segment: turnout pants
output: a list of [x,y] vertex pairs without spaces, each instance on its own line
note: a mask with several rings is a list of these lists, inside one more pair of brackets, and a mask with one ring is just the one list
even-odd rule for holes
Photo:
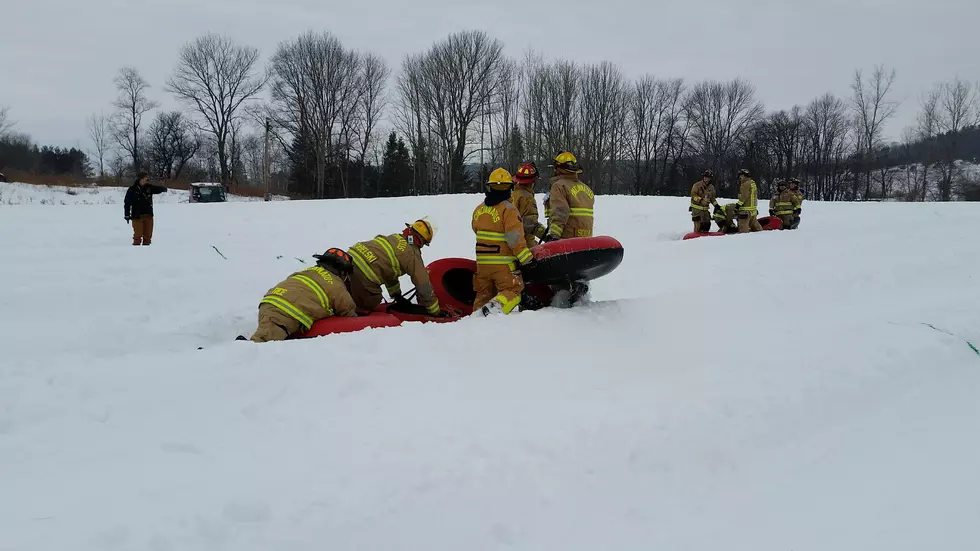
[[782,224],[781,229],[786,230],[790,229],[794,229],[793,226],[794,217],[793,213],[788,215],[779,215]]
[[133,239],[133,245],[150,245],[153,232],[153,215],[144,215],[137,218],[133,218],[131,222],[134,230]]
[[692,214],[692,217],[694,232],[709,232],[711,228],[711,217],[708,211],[694,210]]
[[474,289],[476,296],[474,303],[474,313],[492,300],[497,300],[501,304],[503,313],[508,314],[519,305],[524,285],[520,272],[512,272],[507,265],[478,265],[473,279]]
[[738,218],[738,233],[762,231],[762,227],[758,221],[757,216],[752,214],[740,214]]
[[259,342],[278,341],[285,340],[288,336],[298,332],[301,328],[301,324],[296,320],[283,312],[271,304],[261,303],[258,309],[258,328],[252,336],[250,340],[254,342]]
[[381,287],[367,279],[359,269],[355,268],[350,279],[350,293],[358,310],[369,312],[373,312],[381,303],[383,298]]

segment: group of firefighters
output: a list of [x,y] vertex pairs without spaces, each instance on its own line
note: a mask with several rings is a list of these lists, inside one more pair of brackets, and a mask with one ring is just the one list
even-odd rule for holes
[[[737,201],[723,206],[718,203],[713,182],[715,176],[710,169],[702,172],[702,178],[692,186],[690,208],[695,232],[705,233],[710,231],[712,218],[718,226],[718,231],[725,233],[739,233],[759,231],[763,229],[758,220],[757,184],[752,178],[750,170],[744,169],[738,170],[739,192]],[[795,229],[799,227],[803,195],[799,188],[800,181],[794,177],[787,180],[778,180],[776,193],[770,198],[769,215],[777,217],[781,220],[781,229]],[[713,205],[713,211],[709,216],[709,208]]]
[[[431,244],[435,231],[429,219],[421,219],[409,225],[401,232],[356,243],[348,249],[333,248],[314,256],[317,265],[294,273],[268,291],[259,304],[257,329],[250,340],[256,342],[284,340],[290,336],[310,329],[315,321],[332,316],[368,315],[380,305],[384,285],[397,311],[440,317],[453,315],[441,308],[422,258],[421,247]],[[540,242],[593,235],[594,192],[579,176],[583,171],[573,153],[563,151],[555,156],[551,165],[553,171],[544,200],[545,225],[540,223],[533,187],[540,176],[534,162],[522,164],[513,175],[502,167],[491,172],[485,184],[485,198],[473,211],[470,226],[474,233],[477,270],[473,279],[475,298],[472,311],[486,315],[511,313],[521,304],[524,283],[521,270],[535,263],[531,248]],[[587,283],[577,282],[555,290],[570,305],[582,299],[588,291]],[[416,291],[417,305],[405,298],[400,289],[399,276],[409,274]],[[237,340],[249,340],[240,335]]]

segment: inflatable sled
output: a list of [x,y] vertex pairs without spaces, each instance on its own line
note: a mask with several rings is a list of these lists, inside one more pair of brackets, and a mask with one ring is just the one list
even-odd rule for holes
[[[781,229],[782,225],[781,218],[774,216],[767,216],[758,218],[759,223],[762,227],[763,230],[776,230]],[[685,240],[707,236],[719,236],[736,234],[738,231],[732,231],[727,233],[719,231],[712,232],[690,232],[684,235],[682,239]]]
[[[575,281],[590,281],[610,273],[621,264],[624,254],[623,247],[615,238],[605,236],[566,239],[537,245],[531,249],[537,262],[534,267],[521,269],[525,283],[523,302],[533,310],[551,304],[553,293],[550,286],[568,284]],[[309,330],[291,338],[308,338],[331,334],[357,331],[368,328],[398,326],[405,322],[444,323],[456,321],[472,313],[472,306],[476,297],[473,287],[473,277],[476,272],[476,260],[460,258],[447,258],[434,261],[426,267],[436,296],[442,309],[450,313],[448,317],[437,317],[419,313],[409,313],[396,310],[392,303],[384,303],[368,316],[350,317],[333,317],[316,321]]]

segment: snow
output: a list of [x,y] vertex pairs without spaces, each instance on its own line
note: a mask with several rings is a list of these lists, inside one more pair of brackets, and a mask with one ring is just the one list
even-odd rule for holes
[[196,205],[161,202],[156,208],[154,245],[134,248],[118,205],[51,208],[27,205],[0,210],[0,309],[0,549],[23,550],[523,550],[965,550],[980,547],[980,354],[980,291],[975,240],[961,235],[980,224],[980,211],[968,204],[805,203],[800,230],[680,241],[691,225],[684,198],[597,197],[597,232],[619,238],[627,251],[621,267],[593,284],[593,303],[579,308],[372,330],[296,342],[256,344],[231,341],[255,329],[257,302],[267,289],[329,246],[348,246],[429,214],[441,229],[424,257],[473,256],[469,217],[480,197],[469,195],[376,200],[249,202]]
[[[65,206],[70,205],[123,205],[127,187],[93,187],[41,186],[23,183],[0,182],[0,206],[39,205]],[[168,189],[168,191],[154,196],[154,204],[187,203],[189,198],[188,190]],[[227,194],[226,199],[230,202],[253,201],[265,201],[261,198]],[[286,200],[281,196],[274,196],[273,200]]]

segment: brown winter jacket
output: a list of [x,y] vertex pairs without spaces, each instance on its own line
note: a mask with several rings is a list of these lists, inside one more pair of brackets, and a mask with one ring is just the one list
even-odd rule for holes
[[706,183],[704,180],[700,180],[692,186],[691,195],[691,211],[696,214],[698,210],[707,212],[710,205],[717,205],[716,193],[714,185],[710,182]]
[[482,203],[473,211],[471,226],[476,236],[476,259],[478,267],[506,265],[512,271],[517,269],[517,264],[525,265],[534,258],[527,245],[523,226],[517,208],[509,201],[505,200],[492,206]]
[[550,179],[550,190],[544,200],[545,214],[548,220],[548,228],[547,233],[556,238],[587,237],[593,235],[594,212],[594,194],[587,184],[579,180],[577,174],[566,174],[560,173]]
[[721,207],[722,206],[717,207],[712,217],[718,225],[720,230],[724,231],[724,230],[734,226],[734,220],[737,213],[738,207],[736,203],[729,203]]
[[402,234],[392,234],[387,236],[379,235],[372,240],[360,242],[352,246],[349,250],[357,270],[369,281],[379,287],[384,284],[392,298],[401,295],[399,277],[408,273],[417,292],[418,304],[426,308],[429,313],[436,314],[441,310],[435,294],[419,247],[408,242]]
[[803,194],[797,187],[796,189],[790,188],[790,191],[793,195],[793,206],[794,210],[798,215],[800,210],[801,212],[801,207],[803,199]]
[[515,188],[511,198],[511,201],[517,209],[522,221],[525,239],[528,247],[534,247],[536,243],[535,237],[540,238],[544,236],[546,231],[545,227],[539,223],[539,215],[534,193],[530,185],[522,184],[518,184]]
[[304,328],[309,329],[315,321],[332,316],[355,317],[355,304],[343,281],[339,276],[320,266],[315,266],[310,268],[294,273],[267,292],[260,302],[272,305],[299,322]]
[[757,196],[757,184],[752,178],[745,178],[740,185],[739,195],[737,203],[739,208],[739,215],[758,215]]
[[792,191],[787,188],[780,190],[777,189],[777,191],[770,199],[769,209],[773,215],[780,217],[793,214],[795,197]]

